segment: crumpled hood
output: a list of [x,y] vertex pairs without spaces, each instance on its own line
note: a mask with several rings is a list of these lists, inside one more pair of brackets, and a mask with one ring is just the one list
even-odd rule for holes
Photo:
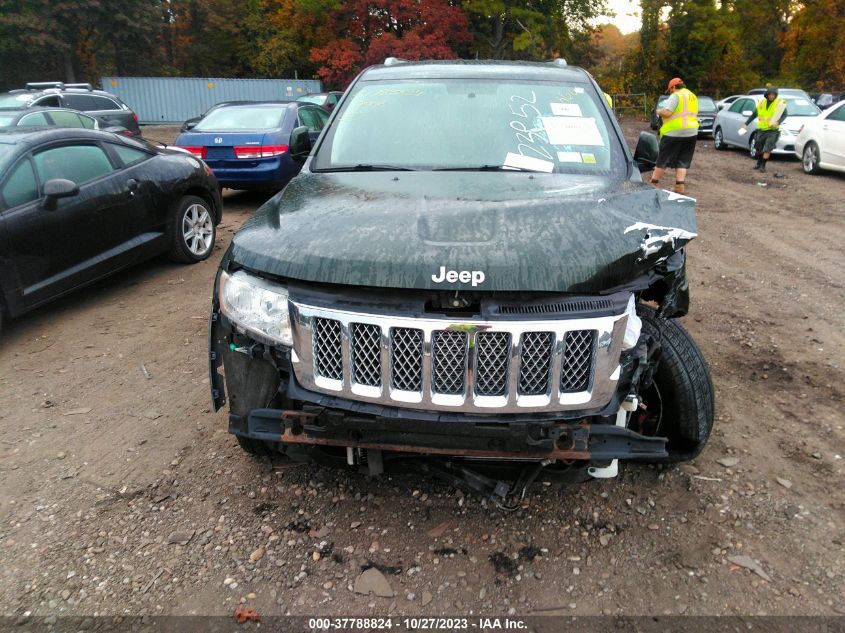
[[235,262],[255,271],[303,281],[382,288],[509,291],[599,292],[630,283],[696,236],[695,200],[633,182],[594,177],[518,172],[393,172],[301,173],[282,191],[260,208],[233,238],[230,255]]

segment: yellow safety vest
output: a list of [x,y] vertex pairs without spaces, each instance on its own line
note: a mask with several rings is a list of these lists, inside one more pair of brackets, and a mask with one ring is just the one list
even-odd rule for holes
[[779,105],[785,104],[785,100],[780,98],[773,99],[770,104],[765,97],[757,103],[758,129],[762,131],[773,130],[779,129],[779,125],[778,121],[774,120]]
[[663,119],[663,123],[660,129],[660,137],[669,132],[682,129],[697,129],[699,125],[697,114],[698,114],[698,104],[696,95],[684,88],[674,93],[678,95],[678,103],[672,115]]

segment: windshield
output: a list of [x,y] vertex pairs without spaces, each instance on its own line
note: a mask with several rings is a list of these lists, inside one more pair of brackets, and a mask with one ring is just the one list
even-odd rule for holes
[[297,101],[301,102],[305,102],[312,103],[318,105],[323,105],[327,99],[327,95],[315,94],[317,95],[309,95],[303,96],[298,98]]
[[197,131],[228,132],[266,130],[279,128],[285,111],[285,107],[239,107],[221,107],[208,113],[192,130]]
[[315,171],[338,169],[448,169],[484,170],[507,169],[562,173],[578,173],[626,176],[627,164],[621,144],[607,117],[606,109],[591,84],[462,78],[359,82],[348,96],[314,157]]
[[698,97],[698,105],[699,111],[709,111],[716,110],[716,105],[712,98],[708,97]]
[[4,113],[0,112],[0,127],[7,127],[12,125],[14,120],[17,115],[13,113]]
[[33,95],[26,93],[19,93],[15,94],[0,94],[0,108],[24,108],[26,104],[33,99]]
[[808,100],[800,98],[801,99],[787,99],[787,116],[815,116],[821,112],[820,108]]

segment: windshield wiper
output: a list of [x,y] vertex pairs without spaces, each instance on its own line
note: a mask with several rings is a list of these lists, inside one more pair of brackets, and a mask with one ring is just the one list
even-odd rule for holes
[[432,171],[512,171],[535,172],[539,172],[537,170],[521,167],[514,167],[503,165],[499,165],[487,164],[489,165],[471,166],[448,167],[442,168],[436,168]]
[[369,171],[414,171],[414,168],[381,164],[357,164],[359,165],[351,166],[337,167],[315,170],[322,172],[346,172]]

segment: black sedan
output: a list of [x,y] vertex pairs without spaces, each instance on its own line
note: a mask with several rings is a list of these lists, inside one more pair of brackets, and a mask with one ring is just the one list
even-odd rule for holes
[[32,108],[25,110],[6,110],[0,109],[0,128],[15,127],[63,127],[102,130],[129,136],[135,136],[132,132],[126,128],[107,121],[102,118],[67,108]]
[[201,160],[181,152],[159,148],[145,142],[95,130],[46,128],[37,130],[11,129],[0,131],[0,320],[18,315],[87,284],[156,255],[167,253],[175,262],[194,263],[207,259],[213,249],[217,226],[222,216],[222,202],[215,176]]

